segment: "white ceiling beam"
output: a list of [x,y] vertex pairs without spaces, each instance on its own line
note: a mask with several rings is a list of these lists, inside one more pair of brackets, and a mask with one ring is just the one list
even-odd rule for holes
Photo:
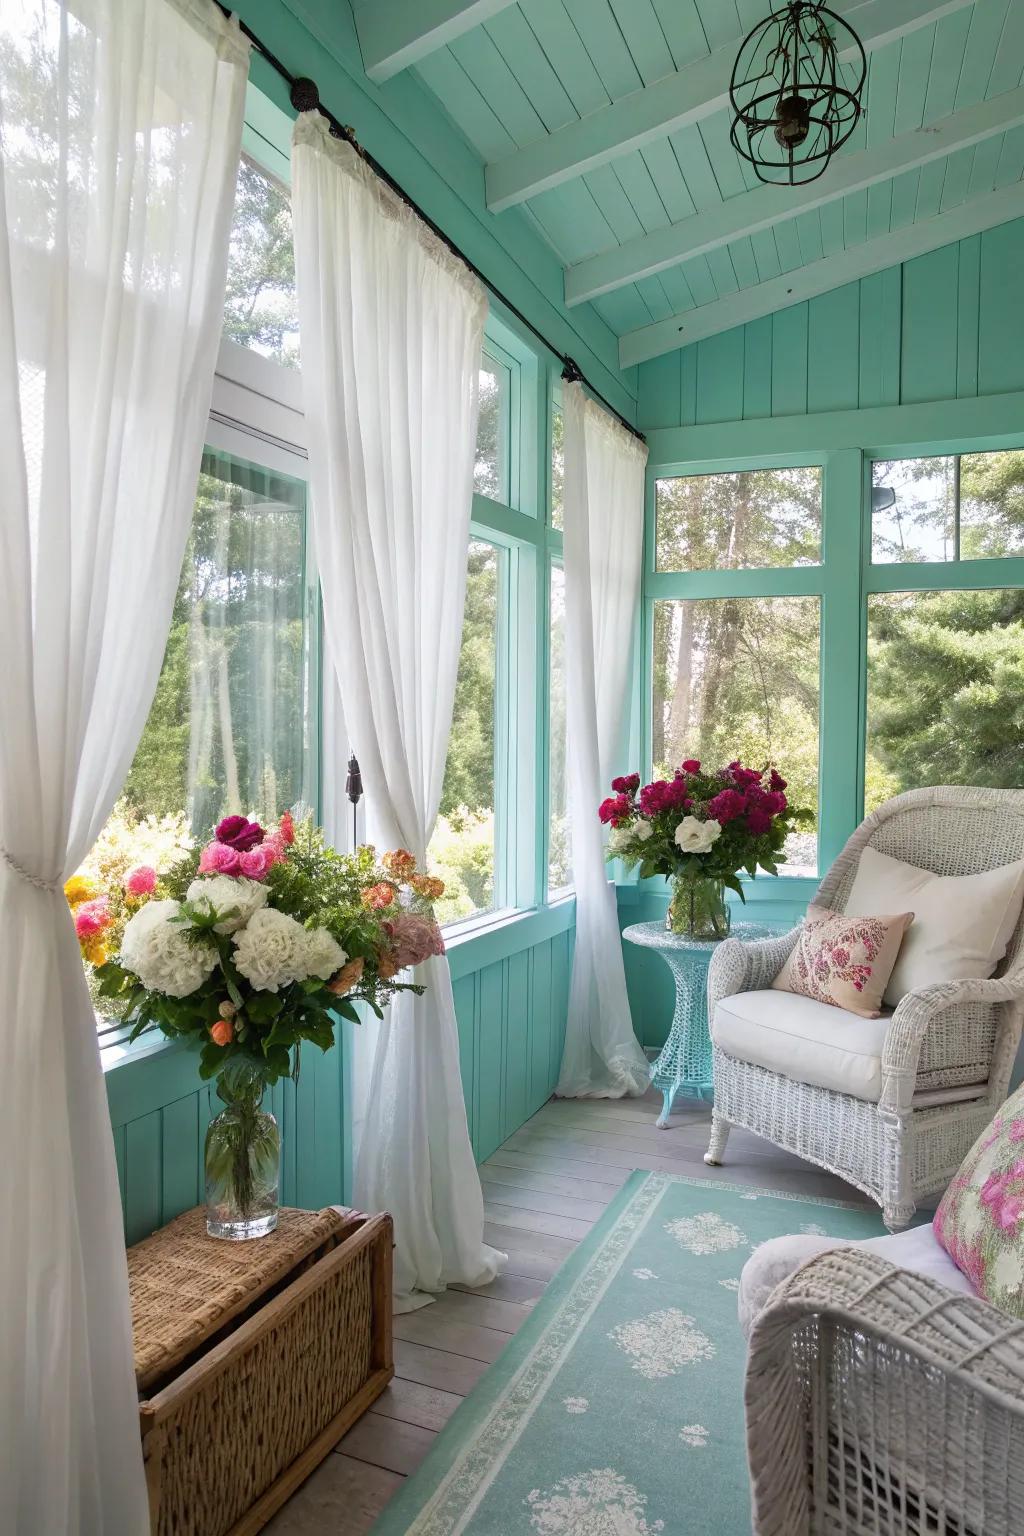
[[[510,155],[486,166],[487,205],[492,212],[500,211],[709,116],[727,106],[729,84],[741,38],[649,86],[628,95]],[[972,4],[971,0],[835,0],[832,7],[854,28],[868,52],[903,35]],[[851,50],[839,54],[842,59],[853,58]]]
[[568,306],[579,304],[781,222],[1012,129],[1024,123],[1024,87],[964,109],[926,129],[917,129],[866,150],[838,156],[826,174],[816,181],[793,187],[762,186],[729,199],[705,212],[628,241],[567,268],[565,276],[565,295]]
[[512,0],[354,0],[353,11],[365,74],[377,84],[387,80],[496,14],[510,4]]
[[626,333],[620,339],[620,366],[625,368],[767,315],[1021,216],[1024,212],[1024,183],[1019,182],[970,201],[948,211],[862,243],[721,299]]

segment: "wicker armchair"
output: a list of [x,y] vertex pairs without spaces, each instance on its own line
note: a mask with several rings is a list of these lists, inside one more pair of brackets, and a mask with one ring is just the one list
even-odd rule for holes
[[[730,1127],[740,1125],[846,1179],[881,1204],[886,1225],[895,1230],[911,1221],[918,1199],[942,1190],[1005,1097],[1024,1018],[1024,916],[995,978],[943,982],[906,995],[888,1020],[881,1052],[878,1101],[798,1081],[714,1048],[714,1112],[707,1164],[721,1163]],[[945,787],[907,792],[883,805],[860,825],[813,897],[816,905],[841,911],[852,886],[861,852],[866,846],[941,875],[969,875],[1024,858],[1024,791]],[[717,949],[708,974],[708,1008],[714,1037],[715,1008],[724,997],[767,989],[796,944],[797,929],[780,938],[748,944],[729,939]]]
[[935,1281],[893,1266],[876,1254],[848,1246],[818,1256],[778,1287],[752,1328],[746,1379],[746,1420],[755,1536],[1021,1536],[1024,1527],[1024,1326],[976,1298],[954,1294]]

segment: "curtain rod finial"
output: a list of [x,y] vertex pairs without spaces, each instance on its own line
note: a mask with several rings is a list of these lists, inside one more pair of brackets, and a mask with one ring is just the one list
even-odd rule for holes
[[565,383],[584,382],[584,377],[577,363],[570,357],[566,357],[562,360],[564,364],[561,377]]
[[307,78],[297,78],[292,82],[290,90],[290,98],[291,104],[296,111],[301,112],[316,110],[320,104],[320,98],[318,88],[314,81]]

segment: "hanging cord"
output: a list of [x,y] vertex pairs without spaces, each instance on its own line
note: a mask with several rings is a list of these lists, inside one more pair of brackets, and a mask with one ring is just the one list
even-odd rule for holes
[[[606,399],[588,380],[573,358],[560,351],[533,323],[487,276],[357,140],[354,129],[341,123],[322,103],[316,83],[306,77],[295,77],[247,25],[236,16],[236,21],[243,35],[288,85],[291,103],[296,112],[317,111],[328,121],[332,135],[348,142],[370,168],[433,232],[438,238],[563,366],[562,381],[583,383],[593,397],[637,439],[646,443],[646,437]],[[217,0],[217,4],[225,16],[232,16],[229,6]]]

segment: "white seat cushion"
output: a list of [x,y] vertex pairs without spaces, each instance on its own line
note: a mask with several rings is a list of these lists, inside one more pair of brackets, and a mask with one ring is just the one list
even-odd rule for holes
[[827,1237],[804,1234],[779,1237],[760,1244],[745,1265],[741,1274],[738,1301],[739,1318],[744,1334],[749,1337],[750,1328],[775,1288],[805,1263],[827,1250],[846,1246],[863,1247],[878,1254],[898,1267],[923,1275],[958,1293],[972,1295],[978,1294],[935,1238],[931,1222],[925,1225],[849,1244]]
[[881,1054],[892,1015],[870,1020],[802,995],[772,990],[739,993],[718,1002],[711,1030],[715,1044],[730,1057],[764,1067],[792,1080],[836,1091],[876,1103],[881,1094]]

